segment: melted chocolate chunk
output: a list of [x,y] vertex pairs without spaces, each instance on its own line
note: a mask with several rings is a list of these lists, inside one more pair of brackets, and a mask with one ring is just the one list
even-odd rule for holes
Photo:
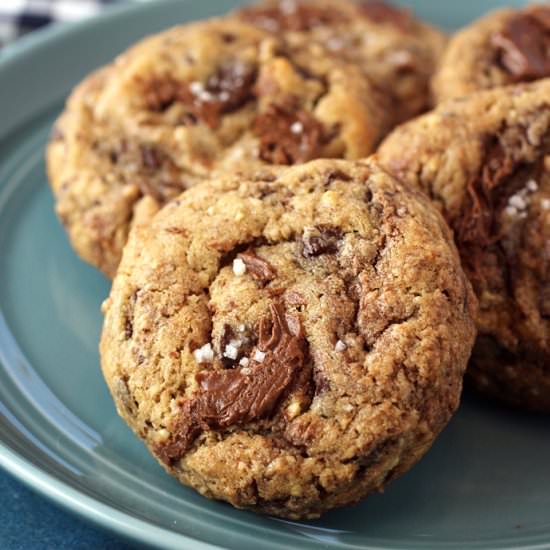
[[198,118],[214,130],[219,124],[220,115],[233,112],[253,98],[253,89],[257,71],[255,66],[238,60],[228,60],[219,66],[215,73],[209,76],[206,83],[195,82],[191,83],[177,81],[169,77],[154,79],[147,84],[144,94],[146,106],[151,110],[157,112],[164,112],[176,102],[182,102],[189,110],[181,119],[184,124],[193,126]]
[[[172,465],[184,456],[190,448],[195,440],[203,430],[200,424],[200,418],[197,414],[196,410],[197,408],[196,401],[190,399],[183,404],[179,413],[179,419],[169,440],[163,444],[158,444],[154,447],[154,451],[161,461],[170,466]],[[228,373],[233,371],[224,371]]]
[[390,23],[402,30],[406,31],[410,29],[412,21],[412,15],[408,10],[400,8],[379,0],[369,0],[362,2],[359,6],[360,12],[367,18],[375,23],[383,24],[384,23]]
[[527,128],[520,126],[505,127],[498,135],[488,140],[484,146],[484,160],[477,176],[473,177],[467,187],[467,192],[460,215],[450,221],[455,232],[456,240],[464,266],[476,290],[478,283],[482,281],[489,286],[499,284],[504,291],[513,294],[513,276],[517,244],[510,245],[512,236],[504,233],[501,221],[502,213],[509,203],[511,197],[524,188],[526,182],[532,179],[538,181],[543,170],[543,153],[539,151],[537,158],[531,161],[522,161],[514,157],[513,151],[521,150],[521,144],[528,143]]
[[220,65],[216,72],[209,76],[205,84],[197,83],[188,84],[181,88],[180,100],[191,109],[193,115],[200,119],[213,129],[219,125],[221,115],[233,112],[241,107],[254,97],[253,90],[257,72],[255,66],[236,60],[230,60]]
[[324,225],[319,225],[306,231],[302,237],[302,255],[306,258],[311,258],[326,254],[333,254],[337,252],[340,241],[342,237],[342,231],[334,226]]
[[249,249],[247,252],[239,254],[236,256],[244,262],[248,272],[253,279],[263,284],[265,284],[275,279],[277,273],[274,267],[267,261],[257,256],[253,250]]
[[144,93],[144,99],[147,109],[156,112],[163,112],[169,108],[178,99],[181,83],[168,76],[163,78],[154,78],[146,83]]
[[519,14],[509,19],[504,29],[493,36],[493,44],[497,47],[499,62],[510,75],[514,81],[529,81],[544,78],[550,76],[550,8],[541,6]]
[[288,389],[296,375],[305,365],[307,357],[307,345],[300,319],[295,316],[286,314],[280,304],[271,304],[270,309],[270,316],[261,320],[259,326],[259,339],[257,351],[264,354],[262,362],[256,359],[256,354],[251,354],[248,367],[239,367],[232,370],[203,371],[197,374],[198,390],[182,407],[179,421],[171,440],[167,445],[157,446],[156,453],[167,464],[172,464],[186,453],[195,439],[202,431],[210,429],[222,429],[270,417],[284,393]]
[[470,181],[468,185],[468,196],[463,211],[459,217],[455,228],[458,242],[462,245],[474,244],[483,247],[493,244],[498,238],[498,229],[495,224],[498,213],[495,198],[493,191],[514,171],[515,166],[512,159],[496,138],[486,146],[485,159],[481,173]]
[[206,92],[212,95],[220,105],[220,113],[229,113],[236,110],[253,98],[253,87],[257,74],[257,70],[254,65],[238,60],[230,60],[221,64],[217,71],[207,79],[205,88]]
[[281,165],[290,165],[298,163],[304,163],[319,157],[321,153],[321,148],[325,141],[323,125],[312,116],[304,111],[293,111],[277,105],[271,104],[266,111],[258,116],[255,122],[253,130],[260,142],[260,158],[266,162]]
[[298,2],[280,2],[274,7],[253,7],[244,9],[239,12],[239,16],[243,20],[270,32],[291,31],[309,31],[319,26],[332,25],[340,23],[345,23],[349,20],[336,9],[319,7],[312,4],[301,4]]

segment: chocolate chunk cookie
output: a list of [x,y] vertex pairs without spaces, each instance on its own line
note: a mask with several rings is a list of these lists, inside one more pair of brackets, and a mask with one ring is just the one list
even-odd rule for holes
[[451,40],[442,58],[440,67],[433,79],[434,96],[438,102],[483,90],[550,77],[550,5],[530,5],[520,10],[506,9],[494,12],[478,20],[456,34]]
[[225,500],[236,506],[288,518],[312,518],[333,507],[351,504],[405,472],[425,453],[458,405],[463,375],[474,338],[474,296],[461,267],[449,229],[436,209],[418,191],[406,188],[369,161],[318,160],[295,168],[266,168],[254,176],[224,175],[188,190],[161,210],[148,225],[137,226],[131,234],[106,307],[101,347],[102,367],[119,412],[169,472],[207,497]]
[[282,35],[297,49],[314,44],[325,49],[333,56],[357,63],[371,80],[390,100],[395,123],[399,123],[427,109],[430,104],[429,83],[446,42],[446,37],[442,32],[414,18],[410,11],[378,0],[363,1],[343,0],[269,0],[241,10],[237,15],[242,19],[275,34]]
[[110,276],[114,274],[130,228],[136,217],[145,219],[161,205],[214,171],[271,164],[290,165],[321,157],[358,159],[370,153],[389,128],[389,115],[383,99],[358,69],[343,62],[306,50],[290,53],[285,44],[266,32],[236,20],[213,20],[172,29],[144,41],[86,80],[69,99],[66,110],[57,124],[47,154],[50,180],[56,196],[58,214],[68,230],[74,247],[83,258]]
[[453,229],[463,262],[480,302],[478,321],[479,335],[468,372],[471,383],[484,393],[517,406],[537,411],[550,413],[550,79],[539,82],[480,92],[465,99],[444,103],[435,111],[396,130],[380,148],[379,161],[397,177],[426,191],[440,207]]

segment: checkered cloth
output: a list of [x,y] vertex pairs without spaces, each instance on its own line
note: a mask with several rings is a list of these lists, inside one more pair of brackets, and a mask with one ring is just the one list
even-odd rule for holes
[[20,36],[53,22],[73,21],[96,14],[107,5],[128,0],[0,0],[0,48]]

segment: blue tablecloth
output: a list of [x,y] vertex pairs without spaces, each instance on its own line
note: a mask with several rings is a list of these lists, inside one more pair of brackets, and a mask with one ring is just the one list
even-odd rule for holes
[[36,549],[75,550],[129,550],[135,547],[123,541],[88,524],[82,520],[62,510],[48,500],[36,494],[0,469],[0,550],[32,550]]

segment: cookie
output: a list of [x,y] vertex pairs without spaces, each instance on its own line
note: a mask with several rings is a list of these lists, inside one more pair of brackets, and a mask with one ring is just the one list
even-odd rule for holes
[[468,373],[470,382],[485,394],[522,408],[542,412],[550,412],[550,103],[550,79],[532,83],[486,91],[440,105],[437,110],[399,128],[384,142],[379,151],[379,161],[396,176],[410,184],[422,188],[439,206],[453,229],[464,266],[481,304],[477,321],[479,334]]
[[313,518],[334,507],[353,503],[405,472],[425,453],[459,404],[463,372],[473,343],[475,298],[464,274],[449,229],[438,212],[420,192],[406,188],[369,161],[320,160],[296,167],[265,169],[254,176],[224,174],[191,189],[164,207],[148,225],[139,226],[132,232],[106,305],[101,347],[102,369],[120,414],[169,472],[207,497],[228,501],[234,506],[289,518]]
[[371,152],[389,128],[388,113],[384,100],[357,68],[306,49],[289,55],[283,42],[254,27],[234,20],[212,20],[175,28],[145,40],[105,68],[90,77],[75,91],[57,125],[47,154],[50,180],[56,196],[57,211],[68,231],[74,247],[83,258],[110,277],[114,275],[127,235],[136,215],[144,219],[169,200],[215,171],[274,164],[287,165],[301,163],[320,157],[357,159]]
[[237,14],[240,18],[272,33],[283,36],[297,49],[315,44],[336,57],[357,63],[370,79],[390,100],[395,123],[399,123],[427,109],[430,105],[430,92],[429,83],[446,42],[446,36],[438,30],[416,19],[409,10],[376,0],[356,2],[352,0],[269,0],[243,9]]
[[440,66],[433,79],[433,90],[437,103],[456,97],[464,96],[474,92],[525,82],[529,82],[550,77],[550,5],[530,5],[522,9],[506,9],[493,12],[476,21],[459,32],[452,38],[442,58]]

